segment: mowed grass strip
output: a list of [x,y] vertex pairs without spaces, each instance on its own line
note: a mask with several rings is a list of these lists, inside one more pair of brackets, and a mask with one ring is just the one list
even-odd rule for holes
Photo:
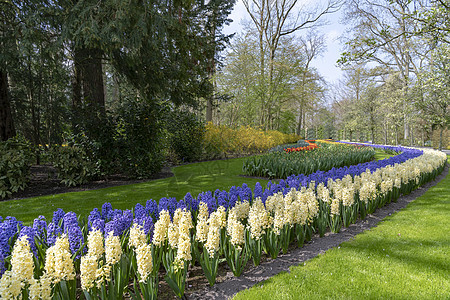
[[403,210],[383,220],[377,227],[358,235],[351,241],[343,243],[340,247],[332,249],[300,266],[291,267],[290,273],[282,273],[250,289],[238,293],[234,299],[361,299],[450,299],[450,176],[446,176],[441,182],[411,203]]
[[[258,181],[263,186],[267,185],[268,180],[241,177],[244,157],[235,159],[219,160],[189,164],[172,168],[173,177],[135,184],[112,187],[80,192],[75,192],[13,200],[0,201],[0,217],[13,216],[27,224],[29,224],[41,214],[49,220],[56,209],[61,208],[66,212],[71,211],[85,216],[95,208],[100,208],[106,202],[110,202],[115,209],[132,209],[138,202],[145,206],[146,200],[153,199],[157,201],[163,197],[174,197],[181,200],[189,191],[195,198],[200,192],[220,190],[228,190],[233,186],[239,186],[246,182],[252,189]],[[390,156],[381,151],[377,151],[376,159],[383,159]]]
[[72,211],[85,217],[95,208],[100,208],[106,202],[110,202],[115,209],[132,209],[138,202],[145,206],[146,200],[153,199],[157,201],[163,197],[175,197],[180,200],[189,192],[195,197],[201,192],[219,189],[228,191],[232,186],[239,186],[246,182],[252,189],[258,181],[265,187],[268,180],[241,177],[244,157],[236,159],[220,160],[189,164],[172,168],[173,177],[135,184],[79,192],[75,192],[30,198],[5,201],[0,201],[0,217],[13,216],[24,222],[30,224],[38,215],[43,215],[49,220],[57,208],[62,208],[65,212]]

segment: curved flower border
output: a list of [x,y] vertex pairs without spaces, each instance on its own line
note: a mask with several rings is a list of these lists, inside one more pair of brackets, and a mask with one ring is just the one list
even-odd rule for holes
[[[131,277],[121,274],[131,274],[129,267],[118,267],[117,263],[124,260],[130,261],[137,275],[141,292],[148,298],[155,297],[155,282],[144,284],[148,280],[156,280],[160,264],[164,265],[167,274],[166,280],[177,296],[182,297],[188,264],[194,259],[200,262],[211,285],[215,283],[218,259],[224,256],[236,276],[240,275],[247,259],[251,258],[256,266],[263,251],[274,258],[294,241],[300,246],[311,237],[313,230],[322,234],[329,228],[335,232],[389,202],[394,201],[402,194],[407,194],[442,171],[446,162],[446,155],[439,151],[400,147],[360,144],[366,146],[388,149],[401,154],[390,158],[326,171],[319,171],[309,175],[293,175],[277,183],[269,182],[264,190],[258,182],[253,190],[245,184],[239,187],[233,187],[228,191],[202,192],[195,199],[189,192],[180,202],[173,198],[163,198],[158,201],[148,200],[145,206],[137,204],[133,210],[114,210],[109,203],[105,203],[100,212],[96,207],[86,219],[79,219],[74,212],[65,213],[62,209],[55,210],[52,221],[48,222],[41,216],[34,220],[33,226],[25,226],[13,217],[7,217],[0,225],[0,292],[0,296],[23,290],[48,294],[49,283],[54,293],[75,293],[74,272],[81,273],[82,284],[85,294],[104,297],[124,293]],[[25,279],[19,277],[16,271],[21,257],[29,257],[31,252],[40,267]],[[49,255],[55,259],[69,255],[65,261],[70,272],[58,279],[49,278],[58,262],[49,263]],[[109,292],[104,289],[105,282],[114,286]],[[90,238],[93,233],[98,233],[95,244]],[[68,284],[61,285],[64,280],[72,281],[72,290]],[[151,264],[144,265],[143,256],[148,261],[151,255]],[[116,278],[129,278],[120,282],[116,282]],[[76,272],[70,268],[74,263]],[[34,277],[42,278],[39,282]]]

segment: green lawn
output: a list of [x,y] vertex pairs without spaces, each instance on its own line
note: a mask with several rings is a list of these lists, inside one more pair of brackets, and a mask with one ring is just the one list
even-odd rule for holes
[[376,149],[375,152],[376,152],[375,154],[375,158],[376,160],[380,160],[388,158],[393,156],[395,155],[389,154],[387,153],[382,150],[378,149]]
[[290,268],[291,272],[280,274],[250,289],[240,293],[233,299],[377,299],[450,299],[450,175],[436,185],[401,211],[382,221],[377,227],[358,235],[351,241],[341,244],[339,248],[334,248],[300,266]]
[[203,191],[222,189],[229,190],[231,186],[246,183],[253,188],[258,181],[265,187],[267,180],[247,178],[239,176],[242,172],[242,165],[244,158],[222,160],[190,164],[172,168],[174,176],[170,178],[155,180],[143,183],[100,189],[82,192],[76,192],[0,202],[0,215],[4,217],[10,215],[28,223],[38,216],[43,215],[48,219],[57,208],[63,208],[66,212],[71,211],[85,215],[96,207],[100,209],[104,202],[112,202],[113,208],[124,209],[131,209],[138,203],[144,204],[149,199],[158,200],[163,197],[175,197],[180,200],[188,191],[194,196]]
[[[252,188],[258,180],[263,186],[267,185],[267,180],[256,179],[239,176],[242,172],[243,157],[238,159],[221,160],[190,164],[171,168],[175,176],[170,178],[155,180],[143,183],[100,189],[82,192],[76,192],[0,202],[0,216],[5,217],[11,215],[26,223],[31,223],[38,215],[44,215],[48,220],[57,208],[63,208],[65,212],[72,211],[78,214],[86,215],[95,207],[100,209],[103,203],[108,202],[112,203],[113,208],[124,209],[131,209],[138,203],[145,205],[146,201],[150,199],[158,200],[163,197],[175,197],[180,200],[188,191],[195,197],[198,193],[210,190],[223,189],[228,191],[231,186],[246,183]],[[392,156],[378,150],[375,159],[382,159]]]

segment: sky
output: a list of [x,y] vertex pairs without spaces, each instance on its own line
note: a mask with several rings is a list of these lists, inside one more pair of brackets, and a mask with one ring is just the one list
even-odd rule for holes
[[[324,16],[328,24],[320,27],[317,29],[325,35],[327,49],[322,56],[315,59],[312,64],[327,81],[329,83],[337,83],[342,75],[341,69],[336,65],[336,61],[339,59],[342,47],[338,38],[345,32],[345,26],[339,22],[342,17],[342,13],[340,12]],[[242,0],[238,0],[230,16],[233,21],[230,26],[226,26],[223,31],[225,34],[239,33],[243,30],[241,23],[244,20],[251,20],[243,4]]]

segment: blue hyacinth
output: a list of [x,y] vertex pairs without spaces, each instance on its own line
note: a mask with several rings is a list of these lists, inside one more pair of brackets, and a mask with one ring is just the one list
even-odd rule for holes
[[35,219],[33,223],[33,227],[37,235],[43,240],[47,239],[46,238],[47,224],[46,220],[44,216],[40,215],[39,217]]
[[78,252],[83,244],[84,244],[84,238],[81,230],[78,224],[70,224],[72,225],[66,227],[68,228],[64,230],[67,234],[69,242],[71,253],[73,254],[77,253],[76,258],[80,258],[83,253],[87,251],[85,247],[82,252]]
[[31,250],[36,257],[37,255],[37,250],[35,242],[36,231],[33,227],[27,226],[21,228],[18,238],[19,239],[20,239],[25,236],[26,236]]
[[75,225],[78,225],[78,222],[76,213],[72,212],[69,212],[65,214],[63,218],[63,227],[65,232],[67,232],[67,229]]
[[164,197],[160,199],[158,206],[158,215],[159,217],[159,213],[163,210],[167,210],[172,217],[177,207],[177,203],[176,198],[168,198]]
[[185,209],[188,209],[188,207],[184,199],[181,199],[179,202],[178,200],[177,207],[175,208],[183,210]]
[[228,209],[228,193],[225,191],[216,190],[215,195],[217,199],[217,204],[219,207],[222,206],[226,209]]
[[5,268],[5,260],[7,256],[9,256],[11,249],[9,242],[10,238],[14,236],[22,226],[22,222],[18,221],[15,217],[8,216],[0,225],[0,275],[4,274]]
[[55,244],[57,237],[59,237],[62,233],[63,232],[62,228],[55,224],[56,223],[50,222],[52,223],[48,224],[47,231],[47,244],[48,246],[52,246]]
[[92,225],[94,222],[95,221],[100,219],[103,220],[100,211],[96,208],[94,208],[90,213],[88,217],[88,230],[91,231],[92,229]]
[[112,207],[111,203],[107,202],[105,202],[102,206],[101,214],[103,219],[104,219],[106,223],[108,221],[113,218],[112,217],[111,212],[112,214]]
[[100,230],[104,235],[105,225],[105,221],[102,219],[95,219],[92,223],[90,231],[91,230]]
[[258,181],[255,185],[254,192],[254,197],[255,199],[259,197],[262,198],[263,193],[263,189],[260,183]]
[[[63,218],[65,214],[64,210],[60,208],[59,208],[53,213],[53,217],[52,222],[56,224],[57,225],[59,225],[60,220],[63,219]],[[61,227],[63,226],[62,224]]]
[[135,206],[134,212],[135,214],[135,218],[138,219],[142,218],[146,216],[147,216],[147,212],[146,208],[139,203],[138,202]]
[[159,214],[158,207],[158,205],[155,200],[149,199],[151,200],[147,200],[146,205],[146,209],[148,213],[148,215],[152,217],[154,221],[156,221]]

